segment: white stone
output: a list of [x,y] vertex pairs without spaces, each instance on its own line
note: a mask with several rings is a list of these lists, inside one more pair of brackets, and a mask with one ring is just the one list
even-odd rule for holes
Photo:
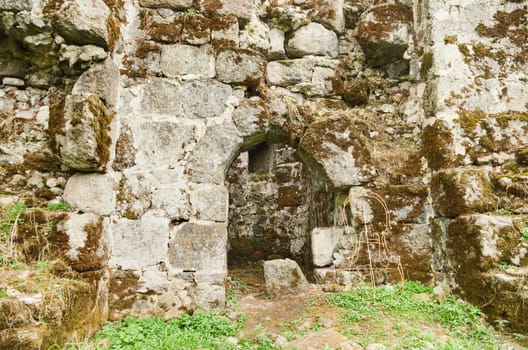
[[192,6],[193,2],[193,0],[140,0],[139,2],[141,6],[145,7],[156,8],[169,8],[177,10],[180,10],[188,8]]
[[179,76],[191,75],[201,77],[211,78],[215,76],[215,59],[211,48],[208,46],[197,47],[189,45],[178,45],[163,45],[161,50],[160,69],[165,76],[172,78]]
[[272,28],[268,34],[268,38],[270,45],[269,51],[267,57],[272,60],[278,59],[282,59],[286,57],[285,46],[284,48],[285,38],[285,33],[277,28]]
[[339,227],[318,228],[313,228],[311,235],[311,247],[314,267],[322,267],[331,265],[333,261],[333,255],[337,248],[340,241],[344,235],[344,229]]
[[295,261],[288,259],[275,259],[275,260],[264,261],[264,273],[267,293],[271,296],[278,296],[286,294],[305,292],[309,286],[308,282],[297,263]]
[[22,79],[10,77],[4,77],[2,80],[2,84],[6,86],[12,86],[19,87],[23,87],[25,84],[24,80]]
[[111,254],[109,265],[115,268],[140,270],[149,266],[157,266],[159,262],[167,260],[166,253],[169,240],[169,229],[170,220],[160,215],[154,211],[149,211],[139,220],[118,219],[112,226],[110,241]]
[[192,214],[196,219],[220,222],[227,222],[228,194],[227,188],[223,185],[203,184],[192,184],[190,191],[190,200],[192,208]]
[[223,50],[217,55],[216,68],[218,76],[218,80],[225,83],[237,83],[256,84],[263,77],[266,66],[266,60],[260,53],[249,50]]
[[110,34],[109,32],[108,19],[110,15],[110,10],[103,0],[67,0],[61,6],[59,10],[54,15],[56,26],[58,33],[72,43],[78,45],[93,44],[107,48],[109,44]]
[[72,175],[66,184],[63,197],[73,210],[81,211],[94,214],[103,215],[108,215],[112,214],[115,208],[115,201],[114,180],[113,175],[109,173],[105,174],[99,174],[95,173],[89,174],[79,174]]
[[338,42],[336,33],[327,29],[322,25],[318,23],[311,23],[296,30],[287,44],[287,52],[290,57],[298,58],[308,55],[327,55],[334,58],[338,56]]

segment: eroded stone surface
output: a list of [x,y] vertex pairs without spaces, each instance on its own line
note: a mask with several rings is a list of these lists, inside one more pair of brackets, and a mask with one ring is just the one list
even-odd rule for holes
[[305,277],[300,268],[295,261],[288,259],[277,259],[264,262],[264,273],[266,281],[266,289],[269,295],[276,297],[287,294],[296,293],[300,293],[306,291],[309,285]]

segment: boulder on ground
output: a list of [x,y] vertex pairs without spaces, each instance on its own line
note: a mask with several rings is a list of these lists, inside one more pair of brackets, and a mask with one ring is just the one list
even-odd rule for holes
[[267,293],[271,296],[278,296],[295,293],[301,293],[307,290],[309,285],[307,280],[297,263],[295,261],[288,259],[274,259],[276,260],[264,261],[264,273]]

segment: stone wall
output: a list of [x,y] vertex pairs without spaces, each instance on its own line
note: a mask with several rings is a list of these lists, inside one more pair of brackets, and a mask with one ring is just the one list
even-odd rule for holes
[[[150,314],[172,316],[197,308],[223,307],[227,269],[228,227],[236,216],[250,223],[243,210],[256,210],[229,193],[229,186],[242,186],[245,180],[227,172],[239,166],[239,155],[264,143],[289,145],[299,161],[290,165],[303,168],[300,179],[290,178],[292,188],[308,189],[302,198],[312,198],[312,208],[293,204],[297,232],[287,235],[293,256],[311,256],[319,281],[349,286],[364,269],[367,257],[375,264],[375,282],[394,282],[403,277],[449,285],[458,293],[485,307],[493,318],[509,318],[515,328],[525,331],[527,244],[519,238],[526,222],[527,108],[526,6],[520,1],[480,0],[476,2],[442,0],[383,2],[363,0],[270,0],[138,0],[57,0],[0,1],[0,75],[3,84],[0,93],[0,189],[2,206],[22,200],[36,207],[65,199],[79,215],[104,221],[102,264],[85,268],[95,270],[106,269],[110,275],[107,287],[111,318]],[[265,219],[282,216],[272,200]],[[84,245],[71,232],[70,245],[84,250]],[[504,209],[511,216],[497,216],[497,209]],[[234,204],[238,214],[227,216]]]

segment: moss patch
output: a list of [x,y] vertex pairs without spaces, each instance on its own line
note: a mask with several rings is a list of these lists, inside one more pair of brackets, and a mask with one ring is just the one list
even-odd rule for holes
[[93,126],[96,144],[95,155],[99,165],[104,169],[110,158],[110,148],[112,144],[112,139],[110,135],[111,127],[111,123],[114,117],[106,108],[103,102],[95,95],[90,95],[87,99],[88,108],[94,117],[94,124]]
[[481,23],[476,26],[475,31],[482,36],[498,40],[503,38],[507,38],[513,43],[520,48],[525,48],[525,45],[528,40],[528,32],[526,29],[528,22],[527,10],[525,9],[517,9],[511,12],[498,11],[493,17],[497,23],[492,26],[487,26]]

